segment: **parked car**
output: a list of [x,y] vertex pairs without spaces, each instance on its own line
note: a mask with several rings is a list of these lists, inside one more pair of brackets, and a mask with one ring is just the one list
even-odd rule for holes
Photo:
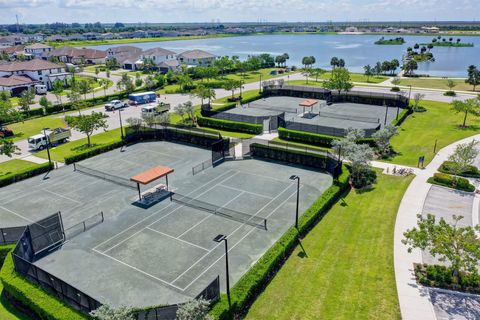
[[57,128],[52,130],[46,130],[46,136],[42,131],[41,134],[32,136],[28,138],[28,144],[30,149],[37,150],[42,150],[49,144],[55,145],[57,144],[66,142],[70,138],[71,134],[70,129],[61,128]]
[[14,135],[13,131],[5,127],[0,127],[0,138],[13,136]]
[[35,90],[38,95],[48,94],[47,93],[47,86],[45,85],[35,85]]
[[105,110],[108,111],[112,111],[123,108],[128,106],[127,103],[123,102],[119,100],[113,100],[111,101],[105,105]]

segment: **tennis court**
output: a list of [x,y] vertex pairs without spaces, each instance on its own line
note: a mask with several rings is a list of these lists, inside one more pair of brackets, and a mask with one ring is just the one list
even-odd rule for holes
[[[224,244],[212,241],[219,234],[227,235],[229,247],[230,279],[232,286],[294,222],[296,199],[296,183],[288,179],[293,174],[301,176],[300,201],[300,213],[304,212],[333,181],[329,175],[303,168],[256,160],[230,161],[193,175],[191,168],[212,157],[210,150],[165,142],[150,142],[133,145],[122,152],[118,149],[81,162],[83,166],[102,171],[114,176],[127,178],[154,166],[161,165],[172,167],[176,171],[169,176],[170,187],[174,194],[172,201],[168,198],[147,209],[131,205],[139,197],[132,188],[79,172],[73,172],[72,167],[65,167],[51,173],[50,179],[44,180],[38,177],[0,189],[0,199],[7,199],[9,194],[18,194],[17,198],[3,204],[0,218],[18,215],[26,220],[35,220],[61,210],[66,229],[103,210],[105,220],[85,232],[69,237],[61,249],[35,262],[36,265],[94,298],[115,306],[124,305],[143,307],[184,302],[194,297],[220,274],[221,289],[225,292],[225,273]],[[202,203],[218,209],[209,211],[202,207]],[[267,219],[267,229],[256,222]]]

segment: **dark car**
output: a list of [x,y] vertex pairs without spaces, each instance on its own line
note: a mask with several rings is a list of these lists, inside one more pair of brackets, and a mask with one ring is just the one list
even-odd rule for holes
[[12,130],[5,128],[0,128],[0,137],[10,137],[14,135]]

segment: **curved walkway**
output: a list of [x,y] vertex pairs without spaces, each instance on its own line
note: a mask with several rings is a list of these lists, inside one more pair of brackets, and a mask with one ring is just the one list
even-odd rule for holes
[[422,263],[422,255],[420,250],[415,250],[408,254],[406,246],[402,244],[403,234],[406,230],[415,227],[417,223],[417,214],[422,213],[424,203],[431,185],[427,183],[427,179],[432,176],[453,151],[458,144],[469,142],[474,139],[480,141],[480,134],[456,142],[440,150],[431,162],[422,170],[416,170],[416,175],[405,193],[400,205],[397,215],[394,234],[394,265],[397,289],[402,318],[403,320],[415,320],[420,319],[424,320],[437,319],[430,296],[430,289],[417,285],[413,271],[413,262]]

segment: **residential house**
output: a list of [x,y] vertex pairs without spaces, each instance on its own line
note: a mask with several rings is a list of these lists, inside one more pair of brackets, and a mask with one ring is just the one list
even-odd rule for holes
[[143,51],[140,48],[132,46],[126,46],[120,46],[109,48],[107,50],[108,58],[111,58],[117,56],[115,55],[130,53],[140,53]]
[[177,56],[178,61],[182,64],[185,64],[189,66],[207,66],[211,64],[216,58],[216,56],[215,55],[205,51],[201,50],[190,50],[182,53]]
[[61,61],[66,63],[81,64],[98,64],[105,63],[106,59],[108,55],[106,51],[98,50],[94,49],[84,48],[80,49],[68,46],[65,46],[60,48],[53,50],[47,54],[46,58],[52,57],[56,57]]
[[0,90],[5,90],[10,91],[12,95],[18,95],[24,90],[37,84],[45,84],[50,90],[54,81],[58,80],[62,81],[66,84],[72,75],[66,71],[64,66],[40,59],[33,59],[26,61],[16,61],[4,64],[0,64]]
[[169,71],[177,72],[179,70],[180,62],[177,60],[167,60],[158,64],[158,68],[159,72],[164,74],[168,72]]
[[177,54],[175,52],[165,49],[158,47],[154,48],[152,48],[144,51],[142,55],[142,59],[150,59],[156,64],[169,60],[176,60],[176,58]]
[[0,47],[0,52],[6,53],[9,57],[11,59],[16,59],[18,56],[26,54],[25,53],[25,45],[13,45],[15,46],[5,47]]
[[35,43],[24,47],[25,53],[25,55],[30,56],[34,58],[39,58],[46,57],[48,53],[52,51],[53,49],[52,47],[39,43]]
[[135,51],[131,52],[126,52],[120,53],[115,55],[115,59],[116,59],[119,66],[124,69],[129,70],[138,70],[142,68],[143,64],[142,55],[142,51]]

